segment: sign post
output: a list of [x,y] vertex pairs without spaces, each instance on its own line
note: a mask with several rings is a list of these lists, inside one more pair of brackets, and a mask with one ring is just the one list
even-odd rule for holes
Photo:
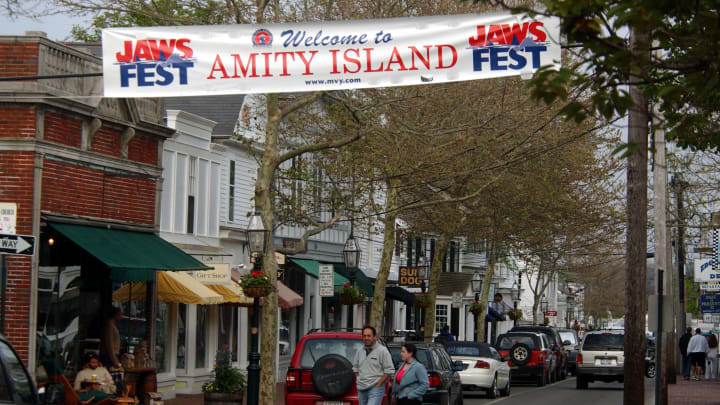
[[318,273],[319,283],[319,295],[322,297],[332,297],[334,294],[334,284],[333,280],[334,278],[333,269],[333,265],[319,265]]

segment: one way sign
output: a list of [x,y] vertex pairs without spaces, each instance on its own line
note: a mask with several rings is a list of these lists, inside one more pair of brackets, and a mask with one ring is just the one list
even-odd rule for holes
[[34,254],[35,240],[34,236],[8,234],[0,234],[0,254],[12,254],[32,256]]

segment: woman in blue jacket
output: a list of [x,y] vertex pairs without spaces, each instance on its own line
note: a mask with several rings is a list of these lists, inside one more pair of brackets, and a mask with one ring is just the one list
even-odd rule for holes
[[417,349],[415,345],[410,343],[405,343],[401,349],[401,358],[403,362],[396,373],[393,379],[392,395],[396,398],[398,405],[420,405],[424,394],[429,387],[429,383],[427,371],[422,363],[417,360]]

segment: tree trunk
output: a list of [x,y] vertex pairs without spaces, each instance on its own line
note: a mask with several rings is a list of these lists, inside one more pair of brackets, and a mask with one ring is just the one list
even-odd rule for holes
[[386,180],[387,193],[385,207],[385,217],[383,221],[384,225],[383,251],[380,266],[374,286],[374,294],[371,309],[371,315],[370,324],[378,331],[382,330],[382,324],[384,312],[385,290],[391,267],[395,243],[395,224],[397,216],[397,201],[398,193],[392,180]]
[[494,273],[496,261],[496,241],[490,240],[488,242],[486,271],[484,277],[483,276],[482,288],[479,301],[481,306],[481,311],[479,316],[478,314],[478,324],[476,329],[477,333],[476,337],[479,342],[484,342],[486,321],[485,321],[487,314],[487,304],[489,301],[489,295],[490,287]]
[[[624,404],[644,404],[645,315],[646,285],[647,219],[647,162],[648,140],[648,106],[647,99],[636,85],[631,85],[629,90],[633,103],[628,116],[628,144],[638,149],[628,157],[627,178],[627,226],[626,259],[625,312],[625,331]],[[648,33],[631,28],[630,35],[630,44],[636,55],[646,54],[648,46]],[[631,76],[631,81],[642,80],[637,76]]]
[[448,249],[451,236],[443,233],[440,237],[435,247],[434,259],[431,265],[431,271],[429,280],[428,293],[429,294],[431,303],[429,307],[425,309],[424,332],[425,341],[431,341],[435,328],[435,304],[440,275],[442,268],[443,259]]

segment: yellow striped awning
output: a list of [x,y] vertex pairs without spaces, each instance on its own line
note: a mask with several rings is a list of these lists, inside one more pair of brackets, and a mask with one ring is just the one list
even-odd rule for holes
[[[168,302],[208,305],[211,304],[219,304],[223,302],[223,296],[208,288],[186,273],[180,272],[173,272],[161,271],[157,273],[157,280],[158,300]],[[113,293],[113,301],[122,302],[145,300],[146,294],[146,286],[144,282],[132,282],[124,285]]]
[[223,301],[226,303],[235,303],[239,304],[248,305],[253,303],[253,299],[245,296],[243,291],[241,287],[235,281],[231,281],[229,285],[216,285],[206,284],[205,286],[223,297]]

